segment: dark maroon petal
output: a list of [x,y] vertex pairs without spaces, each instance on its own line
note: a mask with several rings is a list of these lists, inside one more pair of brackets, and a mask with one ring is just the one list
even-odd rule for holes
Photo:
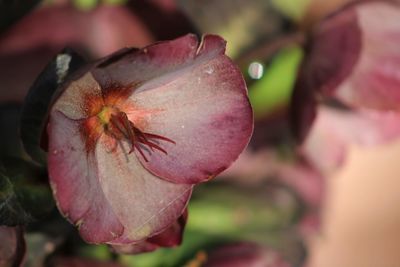
[[302,67],[295,86],[292,96],[290,108],[290,115],[289,119],[292,132],[298,143],[302,143],[308,134],[312,124],[313,124],[316,116],[317,103],[316,98],[316,93],[310,83],[310,81],[306,75],[305,62]]
[[187,221],[188,213],[187,209],[185,209],[184,213],[180,216],[176,222],[163,232],[159,234],[149,238],[148,241],[151,243],[156,244],[162,247],[171,247],[176,246],[181,244],[183,235],[183,232]]
[[[161,153],[149,153],[147,162],[137,153],[143,164],[147,169],[156,175],[170,181],[180,183],[197,183],[211,179],[230,165],[238,156],[246,146],[252,133],[253,124],[252,111],[248,100],[246,87],[240,72],[230,59],[224,55],[225,45],[221,38],[209,35],[204,37],[199,48],[196,39],[192,36],[187,36],[185,43],[191,42],[190,48],[180,49],[187,52],[176,57],[183,62],[177,62],[162,75],[141,85],[130,97],[131,104],[144,114],[140,116],[135,110],[127,114],[133,122],[146,122],[137,126],[145,132],[156,134],[172,139],[175,143],[160,141],[159,145],[167,151],[168,155]],[[165,49],[160,43],[159,48],[162,52],[175,42],[180,45],[181,40],[169,42]],[[154,59],[147,65],[158,64],[163,64]],[[181,64],[179,69],[175,66]]]
[[325,95],[330,95],[335,93],[335,89],[349,76],[351,75],[354,67],[360,57],[362,46],[362,33],[358,24],[356,11],[351,8],[343,11],[339,12],[323,21],[313,34],[303,68],[303,77],[306,86],[311,90],[317,93],[322,93]]
[[50,180],[59,209],[71,222],[77,225],[83,238],[87,241],[93,243],[116,242],[121,235],[131,241],[138,241],[158,233],[168,227],[182,214],[191,193],[191,185],[178,185],[166,182],[152,175],[142,167],[134,154],[126,155],[127,146],[122,147],[118,146],[114,152],[107,146],[107,136],[102,135],[94,153],[88,153],[82,139],[79,122],[69,119],[57,110],[52,111],[48,128],[49,140],[49,172]]
[[0,248],[0,266],[5,267],[18,267],[22,266],[25,256],[26,250],[25,239],[24,241],[23,231],[21,227],[14,227],[0,226],[0,241],[1,239]]
[[112,245],[112,249],[117,253],[128,254],[134,254],[153,251],[161,247],[173,247],[181,244],[182,240],[183,232],[187,219],[188,210],[184,210],[186,211],[179,217],[177,221],[161,233],[149,238],[146,240],[136,243],[120,245]]

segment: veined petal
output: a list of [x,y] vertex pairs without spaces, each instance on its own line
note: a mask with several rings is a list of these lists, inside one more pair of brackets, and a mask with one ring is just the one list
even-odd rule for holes
[[[141,49],[125,49],[122,53],[118,52],[102,60],[92,72],[96,79],[104,90],[116,82],[123,87],[129,86],[136,87],[143,85],[148,81],[155,80],[153,86],[164,83],[167,79],[166,75],[179,70],[190,65],[202,55],[206,55],[212,57],[218,54],[223,54],[225,50],[225,42],[222,38],[212,35],[208,35],[204,37],[202,45],[199,48],[198,39],[193,33],[170,41],[160,42]],[[150,86],[146,84],[146,89]]]
[[150,252],[155,250],[161,247],[173,247],[181,244],[184,228],[186,224],[188,213],[186,209],[185,212],[180,216],[176,222],[162,232],[143,241],[135,243],[115,245],[111,245],[114,251],[118,253],[129,254],[135,254],[145,252]]
[[103,103],[102,101],[102,94],[101,89],[99,85],[90,72],[86,72],[86,73],[75,80],[68,81],[60,90],[61,92],[57,98],[55,103],[54,108],[62,111],[68,118],[73,119],[81,119],[86,118],[100,111]]
[[105,195],[116,215],[124,226],[125,230],[123,236],[131,241],[139,241],[159,233],[174,223],[183,212],[191,195],[192,185],[170,183],[153,175],[142,166],[135,154],[128,154],[130,147],[128,143],[122,142],[116,148],[116,150],[110,153],[106,146],[101,144],[109,137],[103,135],[96,149],[96,156],[98,167],[99,182]]
[[86,241],[94,243],[100,243],[110,241],[121,235],[123,232],[124,228],[114,213],[103,193],[97,177],[97,164],[95,158],[88,155],[80,133],[80,122],[69,119],[59,111],[56,110],[51,113],[50,120],[48,127],[49,143],[48,166],[50,181],[58,207],[65,217],[78,227],[82,236]]
[[123,235],[134,241],[140,240],[157,233],[168,227],[182,214],[191,192],[191,185],[177,185],[162,180],[152,175],[144,169],[133,154],[129,155],[119,145],[112,151],[108,145],[107,135],[101,135],[95,150],[88,154],[80,130],[80,121],[69,119],[57,109],[53,109],[50,115],[50,122],[48,127],[49,141],[49,173],[51,185],[60,210],[71,222],[78,225],[81,235],[87,242],[96,243],[112,242]]
[[168,82],[161,84],[157,82],[157,87],[145,84],[133,93],[130,98],[131,104],[137,110],[127,111],[128,116],[142,131],[167,137],[177,144],[160,140],[159,144],[169,155],[157,152],[149,153],[147,162],[136,152],[145,167],[156,175],[170,181],[180,183],[198,183],[212,178],[228,167],[238,156],[248,143],[253,127],[252,111],[248,100],[246,87],[240,72],[234,64],[222,53],[224,44],[214,37],[203,39],[203,44],[199,50],[201,55],[196,58],[191,65],[166,75]]

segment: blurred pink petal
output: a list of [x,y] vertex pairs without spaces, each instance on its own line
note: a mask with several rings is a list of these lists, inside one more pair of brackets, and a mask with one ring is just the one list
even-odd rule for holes
[[316,92],[322,92],[324,96],[333,97],[352,107],[372,108],[382,110],[392,109],[397,111],[400,98],[400,51],[398,47],[400,40],[400,25],[398,21],[400,14],[400,5],[381,1],[373,1],[354,5],[336,13],[322,22],[312,36],[312,42],[304,69],[308,86]]
[[85,49],[89,49],[91,54],[97,57],[109,54],[122,47],[131,46],[143,46],[149,44],[152,40],[151,36],[139,19],[127,9],[121,6],[101,6],[89,12],[80,11],[70,6],[61,6],[63,5],[39,8],[21,20],[4,35],[2,37],[0,41],[0,54],[20,52],[40,47],[50,47],[60,50],[66,46],[77,46]]
[[319,105],[317,117],[312,127],[308,136],[302,146],[301,150],[311,163],[323,172],[329,172],[335,169],[341,165],[345,159],[347,146],[350,144],[356,144],[366,146],[376,145],[391,141],[400,136],[400,114],[396,112],[381,112],[373,110],[361,110],[357,111],[343,110],[327,107]]
[[19,227],[14,227],[0,226],[0,238],[1,242],[0,247],[0,266],[5,267],[17,267],[22,266],[25,257],[25,253],[26,247],[22,229]]

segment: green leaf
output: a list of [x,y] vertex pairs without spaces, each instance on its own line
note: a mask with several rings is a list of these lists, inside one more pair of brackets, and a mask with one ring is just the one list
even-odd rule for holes
[[0,0],[0,33],[1,33],[23,16],[36,6],[40,1],[41,0]]
[[303,57],[303,52],[301,48],[296,46],[285,48],[274,57],[270,65],[266,68],[264,76],[253,84],[249,89],[249,96],[254,112],[255,117],[258,118],[262,117],[274,111],[279,108],[284,107],[289,103],[297,75],[297,71],[300,63]]
[[9,158],[5,159],[2,159],[3,166],[0,170],[0,225],[14,226],[28,223],[39,219],[54,208],[54,203],[51,191],[47,183],[44,182],[45,172],[32,164],[19,159]]
[[43,143],[42,134],[47,121],[47,114],[52,101],[52,99],[59,85],[70,75],[79,68],[85,64],[84,60],[76,53],[69,49],[66,49],[60,53],[49,63],[38,77],[29,91],[25,99],[21,115],[20,128],[20,134],[25,151],[29,154],[33,160],[41,164],[45,164],[46,160],[46,154],[41,147],[41,143]]

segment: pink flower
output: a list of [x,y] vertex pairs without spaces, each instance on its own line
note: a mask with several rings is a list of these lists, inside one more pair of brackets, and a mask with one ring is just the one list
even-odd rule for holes
[[159,43],[140,49],[124,49],[83,69],[63,85],[50,111],[48,129],[49,144],[48,165],[51,185],[60,210],[72,223],[78,226],[81,236],[89,243],[107,243],[113,245],[136,244],[160,234],[173,225],[185,210],[193,185],[211,179],[229,166],[238,156],[248,143],[253,128],[252,113],[247,96],[247,90],[240,71],[225,54],[225,41],[218,36],[206,35],[200,44],[194,35],[188,35],[175,40]]
[[400,15],[400,4],[376,1],[353,5],[333,15],[322,22],[314,33],[307,64],[309,81],[314,86],[313,90],[317,90],[327,96],[334,97],[349,106],[359,108],[372,108],[382,110],[398,110],[400,99],[400,52],[399,48],[400,40],[400,26],[398,22]]
[[293,119],[295,131],[301,141],[304,141],[302,151],[320,170],[329,171],[337,167],[345,160],[347,144],[374,145],[390,141],[400,136],[400,49],[400,26],[398,22],[400,15],[400,4],[381,1],[368,1],[363,3],[353,4],[339,11],[325,19],[312,33],[308,53],[302,66],[299,78],[293,98]]

